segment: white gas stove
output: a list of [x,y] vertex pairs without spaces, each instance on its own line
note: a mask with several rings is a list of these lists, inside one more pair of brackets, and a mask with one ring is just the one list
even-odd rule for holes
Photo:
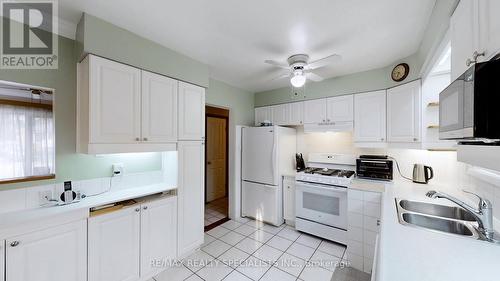
[[296,229],[327,239],[341,243],[346,245],[347,239],[347,190],[355,173],[355,156],[329,153],[310,153],[307,163],[308,168],[296,174]]

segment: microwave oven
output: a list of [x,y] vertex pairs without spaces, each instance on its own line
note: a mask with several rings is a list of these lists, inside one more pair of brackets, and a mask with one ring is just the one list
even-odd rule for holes
[[500,139],[500,60],[492,60],[487,62],[477,63],[468,69],[465,73],[460,76],[439,94],[439,138],[443,140],[496,140]]

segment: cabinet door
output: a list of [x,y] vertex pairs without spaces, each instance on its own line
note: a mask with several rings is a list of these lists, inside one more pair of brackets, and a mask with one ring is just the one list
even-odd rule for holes
[[382,91],[378,91],[360,94],[356,94],[354,98],[355,113],[354,128],[355,135],[354,137],[356,142],[385,142],[386,134],[386,90]]
[[141,132],[141,92],[140,83],[141,75],[139,69],[91,55],[89,58],[90,84],[90,109],[89,113],[90,123],[90,143],[133,143],[139,140]]
[[289,104],[289,125],[302,125],[303,123],[304,109],[304,102],[295,102]]
[[327,99],[327,121],[330,122],[349,121],[353,121],[354,117],[354,100],[353,95],[344,95],[346,96],[332,97]]
[[451,76],[452,81],[462,74],[468,67],[466,64],[467,59],[472,58],[473,52],[477,49],[478,35],[477,10],[477,1],[460,1],[450,20],[451,52]]
[[88,281],[134,281],[139,279],[140,253],[140,205],[135,206],[110,213],[88,218]]
[[318,99],[316,100],[309,100],[304,102],[304,124],[312,124],[325,123],[326,121],[326,114],[327,110],[326,101],[325,99]]
[[179,142],[178,149],[178,170],[179,174],[178,179],[178,255],[181,257],[199,247],[203,243],[204,237],[204,144],[201,142]]
[[87,276],[86,272],[87,262],[86,243],[87,239],[86,222],[87,221],[83,220],[12,238],[6,241],[6,280],[13,281],[87,281]]
[[485,56],[480,59],[489,59],[500,51],[500,17],[497,15],[500,10],[500,1],[496,0],[482,0],[477,2],[479,11],[479,28],[480,32],[479,34],[480,46],[478,51],[485,52]]
[[288,221],[295,221],[295,180],[285,179],[283,181],[283,190],[284,194],[283,199],[284,215],[284,219]]
[[168,261],[177,257],[177,200],[175,196],[166,198],[147,203],[142,205],[141,218],[141,277],[146,277],[154,276],[160,272]]
[[142,141],[159,143],[168,142],[173,142],[177,141],[177,100],[178,82],[173,79],[153,73],[142,71]]
[[271,107],[257,107],[259,108],[255,108],[255,126],[260,126],[262,122],[267,121],[273,122],[272,110]]
[[1,240],[3,241],[0,241],[0,281],[5,281],[5,241]]
[[288,104],[279,104],[281,105],[276,105],[271,107],[272,111],[272,120],[274,125],[288,125],[289,119],[288,121],[289,115],[289,109]]
[[205,89],[201,87],[182,82],[179,82],[179,94],[178,98],[179,102],[179,127],[178,140],[202,140],[205,135]]
[[387,90],[387,138],[389,142],[419,142],[421,138],[421,89],[420,80],[419,80],[396,87]]

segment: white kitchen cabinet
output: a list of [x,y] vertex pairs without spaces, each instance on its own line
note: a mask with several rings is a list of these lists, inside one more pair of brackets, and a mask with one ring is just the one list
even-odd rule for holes
[[177,142],[177,101],[178,81],[164,76],[144,71],[142,71],[142,127],[141,140],[145,142]]
[[387,90],[387,138],[388,142],[401,142],[405,143],[412,142],[421,142],[421,102],[421,83],[419,79]]
[[255,108],[255,126],[260,126],[264,121],[268,121],[272,122],[273,120],[273,118],[272,113],[273,115],[272,108],[269,106],[265,106],[267,107],[261,107]]
[[348,192],[348,236],[346,256],[353,268],[369,273],[372,271],[372,267],[375,256],[376,238],[380,231],[379,227],[381,215],[381,193],[375,192],[357,190],[352,188]]
[[353,95],[343,95],[345,96],[340,96],[328,98],[326,102],[327,106],[327,122],[336,122],[353,121],[354,117],[354,99]]
[[304,108],[304,102],[294,102],[288,104],[289,108],[289,114],[288,125],[301,125],[303,124]]
[[386,90],[378,91],[359,94],[354,95],[354,110],[355,114],[354,121],[354,138],[355,142],[383,143],[386,139]]
[[178,106],[179,114],[178,118],[179,122],[178,127],[178,140],[202,140],[205,136],[205,89],[201,87],[179,81],[178,101],[179,99]]
[[279,105],[275,105],[271,107],[272,113],[272,123],[275,125],[288,125],[289,121],[289,104],[281,104]]
[[[479,1],[469,1],[475,3],[477,2],[479,13],[479,46],[480,46],[478,51],[485,52],[485,56],[480,59],[489,59],[495,55],[500,52],[500,19],[498,13],[500,10],[500,1],[496,0],[481,0]],[[469,3],[464,5],[470,5]]]
[[87,238],[86,221],[82,220],[10,238],[6,240],[5,259],[5,268],[6,280],[11,281],[87,281],[87,257],[86,244]]
[[327,110],[326,99],[317,99],[315,100],[310,100],[304,101],[304,118],[303,123],[306,124],[313,124],[326,123],[327,115]]
[[139,279],[140,275],[140,232],[141,228],[140,223],[140,206],[136,205],[106,214],[88,218],[88,281],[134,281]]
[[283,180],[283,200],[284,218],[287,224],[293,224],[295,220],[295,179],[292,177],[284,177]]
[[477,3],[481,1],[460,1],[453,14],[450,20],[451,57],[451,77],[452,81],[462,74],[468,68],[466,61],[471,58],[474,51],[478,50],[478,5]]
[[97,56],[89,55],[87,58],[89,79],[88,83],[89,91],[89,96],[87,97],[89,101],[89,138],[91,143],[133,143],[140,140],[141,134],[141,71],[136,68],[109,60]]
[[0,240],[0,281],[5,281],[5,242],[4,240]]
[[178,256],[183,257],[199,247],[203,244],[204,238],[204,162],[204,143],[200,142],[179,142],[178,149],[178,229]]
[[164,269],[162,266],[168,261],[177,257],[177,232],[176,228],[177,224],[177,197],[168,197],[141,204],[141,219],[141,278],[150,277],[154,276]]

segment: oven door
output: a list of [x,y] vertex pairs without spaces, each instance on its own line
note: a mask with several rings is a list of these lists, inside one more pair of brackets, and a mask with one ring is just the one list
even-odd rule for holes
[[450,139],[461,139],[465,137],[464,132],[464,83],[463,76],[461,76],[440,93],[439,100],[439,138],[443,140]]
[[347,188],[341,187],[296,181],[296,217],[312,221],[346,230],[347,228]]

